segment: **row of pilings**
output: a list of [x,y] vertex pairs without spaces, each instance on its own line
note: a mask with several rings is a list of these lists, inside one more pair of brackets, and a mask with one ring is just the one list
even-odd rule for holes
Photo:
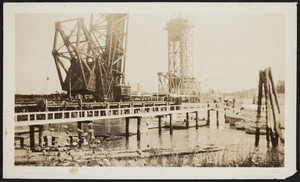
[[[49,140],[47,136],[43,136],[43,125],[31,125],[29,126],[30,142],[30,150],[34,151],[35,149],[35,132],[38,132],[38,143],[41,148],[46,147],[51,144],[53,146],[57,137],[53,136],[51,137],[51,141],[47,141]],[[130,135],[129,126],[130,121],[135,120],[136,120],[137,126],[137,130],[136,132],[137,136],[137,140],[141,140],[141,125],[142,117],[140,116],[133,116],[131,117],[125,117],[125,135],[126,139],[128,139]],[[170,114],[158,115],[156,117],[158,120],[158,131],[160,135],[162,131],[162,119],[165,115],[169,116],[169,127],[170,135],[172,135],[174,130],[173,125],[173,113],[168,113]],[[199,121],[198,115],[198,111],[192,111],[190,112],[186,112],[185,127],[186,129],[190,128],[189,114],[194,113],[195,113],[195,119],[196,123],[195,128],[197,129],[199,128],[198,119]],[[80,142],[82,138],[82,135],[83,123],[92,123],[88,125],[91,130],[93,125],[92,126],[93,121],[78,121],[77,124],[78,138]],[[206,126],[209,126],[210,124],[211,111],[214,111],[214,109],[208,109],[207,112],[206,122]],[[219,125],[219,111],[215,109],[216,117],[216,123],[218,127]],[[22,149],[24,146],[24,139],[23,137],[19,137],[20,141],[20,145]],[[71,144],[73,143],[73,138],[74,137],[70,136]]]

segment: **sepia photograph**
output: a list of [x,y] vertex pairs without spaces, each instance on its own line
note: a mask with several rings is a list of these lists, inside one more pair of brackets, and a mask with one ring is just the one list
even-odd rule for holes
[[4,178],[121,179],[169,179],[256,178],[283,179],[293,175],[296,171],[296,3],[109,3],[5,3],[4,8],[4,75],[3,150]]

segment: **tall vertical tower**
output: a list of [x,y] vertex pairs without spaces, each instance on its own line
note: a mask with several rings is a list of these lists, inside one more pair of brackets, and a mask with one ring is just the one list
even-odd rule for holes
[[179,17],[170,20],[166,25],[166,29],[168,33],[168,73],[158,73],[159,81],[159,92],[164,93],[174,94],[189,95],[194,95],[195,92],[197,92],[195,86],[197,84],[193,75],[192,42],[192,30],[193,26],[189,20]]
[[127,44],[128,26],[129,14],[122,13],[118,13],[114,14],[110,13],[111,14],[96,14],[91,16],[89,31],[92,38],[94,40],[95,46],[99,52],[98,59],[98,66],[99,68],[96,73],[98,75],[96,81],[97,84],[96,93],[100,100],[120,100],[115,97],[120,97],[120,85],[125,85],[125,73],[126,51]]

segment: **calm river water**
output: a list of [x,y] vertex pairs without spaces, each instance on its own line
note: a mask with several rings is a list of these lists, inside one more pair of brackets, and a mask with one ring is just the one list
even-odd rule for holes
[[[225,123],[224,115],[219,112],[219,127],[216,126],[216,113],[211,111],[210,126],[203,126],[198,128],[192,127],[188,129],[174,129],[171,136],[168,128],[163,128],[160,135],[157,128],[149,129],[148,130],[147,123],[156,124],[158,125],[157,118],[142,118],[141,123],[141,137],[140,141],[137,141],[137,136],[135,135],[130,136],[128,140],[124,137],[120,137],[116,140],[107,141],[103,144],[105,148],[107,147],[112,150],[126,150],[124,149],[132,150],[152,148],[192,149],[197,145],[201,147],[212,144],[219,146],[242,145],[254,146],[254,142],[255,136],[247,134],[244,131],[229,127],[229,124]],[[93,128],[95,132],[95,136],[110,135],[121,135],[125,133],[125,118],[114,120],[104,120],[94,121]],[[58,144],[63,145],[70,134],[76,136],[77,123],[63,123],[60,124],[45,126],[44,135],[49,135],[58,136],[59,140]],[[137,129],[136,125],[137,125],[136,119],[130,119],[129,131],[132,133],[136,133]],[[266,140],[264,135],[260,135],[260,146],[266,146]],[[83,130],[87,131],[88,125],[84,123]],[[199,116],[206,117],[206,113],[200,113]],[[29,140],[27,137],[25,144],[29,144]],[[54,128],[54,131],[50,132],[50,128]],[[194,121],[189,121],[192,126]],[[38,140],[36,137],[36,143]]]

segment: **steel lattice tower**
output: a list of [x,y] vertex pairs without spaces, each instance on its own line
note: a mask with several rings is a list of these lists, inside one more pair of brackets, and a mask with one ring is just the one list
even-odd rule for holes
[[195,90],[197,84],[193,75],[192,42],[192,30],[193,26],[189,20],[183,19],[181,17],[175,18],[170,20],[167,24],[166,29],[168,32],[168,73],[158,73],[159,79],[159,92],[164,93],[176,94],[187,95],[191,95],[198,91]]
[[116,94],[115,91],[118,86],[125,83],[125,65],[128,23],[128,14],[101,14],[95,16],[91,15],[89,31],[85,26],[82,18],[75,19],[64,21],[56,22],[54,44],[52,53],[54,58],[57,69],[60,82],[63,90],[67,91],[73,95],[78,94],[92,94],[96,95],[96,99],[100,101],[107,100],[114,100]]

